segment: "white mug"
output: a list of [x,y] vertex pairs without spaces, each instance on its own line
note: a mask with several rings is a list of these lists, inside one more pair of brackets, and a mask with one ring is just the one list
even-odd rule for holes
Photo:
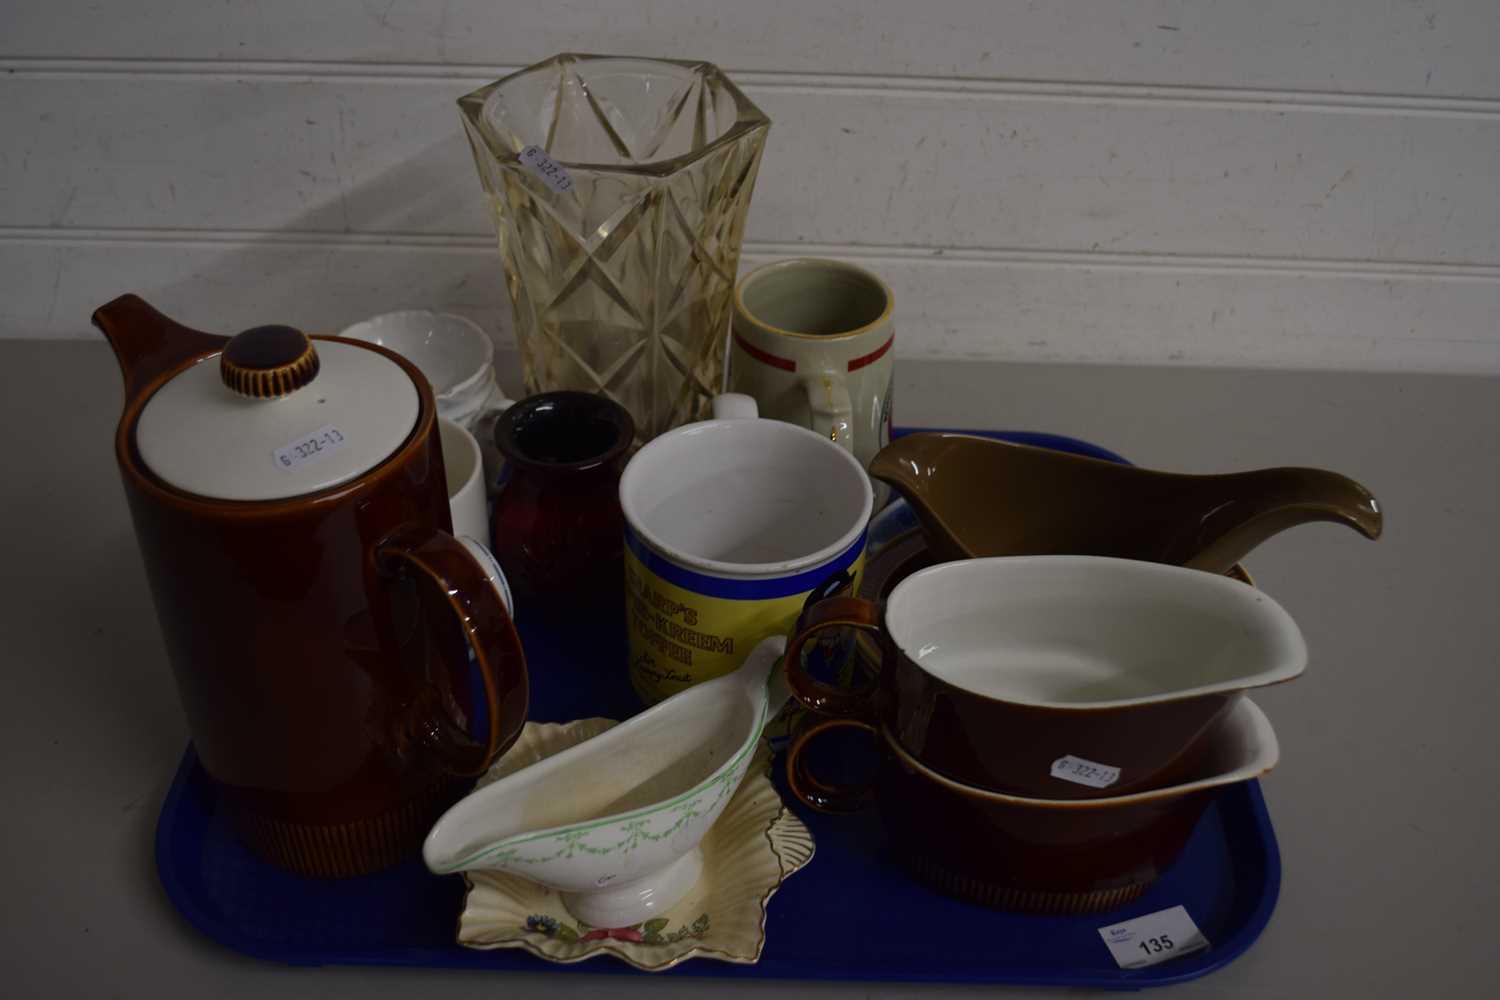
[[507,579],[490,550],[490,532],[484,470],[480,449],[475,437],[456,422],[440,416],[438,422],[454,536],[468,549],[514,620],[516,610],[513,595]]
[[454,535],[471,537],[489,545],[488,509],[485,488],[483,463],[479,444],[473,435],[455,422],[440,416],[438,421]]
[[[893,380],[893,296],[888,286],[877,276],[861,268],[835,260],[804,258],[775,262],[752,271],[741,279],[736,288],[728,388],[755,397],[762,415],[807,427],[846,448],[867,468],[874,455],[889,442]],[[876,483],[877,509],[888,495],[888,486]]]

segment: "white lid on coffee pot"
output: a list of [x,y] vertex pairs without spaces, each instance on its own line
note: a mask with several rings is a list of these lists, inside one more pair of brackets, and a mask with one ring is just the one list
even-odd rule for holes
[[420,396],[410,374],[392,359],[372,347],[319,339],[316,343],[293,327],[270,326],[251,329],[231,339],[223,352],[207,357],[177,374],[151,395],[135,427],[135,445],[148,471],[171,487],[207,498],[238,501],[276,500],[322,491],[356,479],[390,457],[410,436],[420,414]]

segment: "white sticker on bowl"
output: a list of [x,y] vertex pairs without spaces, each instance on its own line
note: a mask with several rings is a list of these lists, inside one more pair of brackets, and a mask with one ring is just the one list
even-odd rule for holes
[[1099,789],[1108,788],[1117,782],[1120,776],[1120,768],[1101,764],[1068,754],[1052,762],[1050,773],[1053,777]]
[[1210,947],[1209,943],[1182,905],[1170,908],[1097,929],[1120,969],[1143,968]]
[[290,472],[319,461],[346,444],[347,436],[332,425],[326,425],[302,435],[273,452],[273,460],[278,469]]
[[572,189],[574,183],[565,168],[551,159],[541,147],[536,145],[528,145],[520,154],[520,162],[528,168],[556,193],[566,193]]

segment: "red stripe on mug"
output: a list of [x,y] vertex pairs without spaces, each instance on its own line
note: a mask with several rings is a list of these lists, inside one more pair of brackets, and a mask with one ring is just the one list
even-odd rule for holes
[[890,350],[895,339],[893,334],[882,346],[870,353],[860,357],[852,359],[848,362],[847,370],[851,372],[876,362]]
[[779,357],[764,351],[750,343],[737,333],[734,333],[734,340],[746,353],[756,360],[770,366],[794,373],[797,368],[796,361]]

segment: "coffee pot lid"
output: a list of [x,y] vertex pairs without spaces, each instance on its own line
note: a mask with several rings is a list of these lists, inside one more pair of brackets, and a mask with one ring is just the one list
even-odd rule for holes
[[159,388],[145,404],[135,428],[135,445],[148,471],[173,488],[208,498],[237,501],[265,501],[313,493],[351,481],[389,458],[410,435],[420,413],[420,395],[409,373],[385,354],[368,346],[320,339],[316,344],[302,332],[283,325],[252,328],[231,339],[223,351],[184,369]]

